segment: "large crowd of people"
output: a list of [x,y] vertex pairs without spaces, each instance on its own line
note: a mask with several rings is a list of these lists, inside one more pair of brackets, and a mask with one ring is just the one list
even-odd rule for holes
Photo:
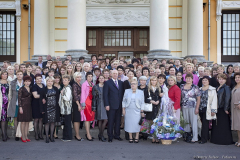
[[[203,144],[209,141],[215,144],[228,145],[233,144],[232,129],[238,132],[238,141],[234,144],[240,147],[240,66],[238,63],[226,66],[217,63],[209,65],[206,62],[200,63],[195,59],[188,58],[183,60],[164,59],[158,60],[159,59],[148,60],[147,55],[142,58],[125,59],[124,57],[115,58],[92,55],[91,62],[85,62],[85,57],[80,57],[78,61],[73,60],[69,54],[63,62],[58,56],[54,61],[49,54],[44,62],[42,56],[38,56],[38,62],[33,65],[29,63],[18,64],[16,63],[12,65],[9,61],[4,61],[1,68],[0,81],[0,106],[2,141],[6,142],[10,139],[7,134],[8,122],[13,122],[15,133],[15,140],[26,143],[31,141],[28,136],[29,126],[30,121],[34,123],[35,140],[45,140],[46,143],[53,142],[58,138],[58,131],[63,128],[61,140],[65,142],[73,140],[73,134],[76,141],[82,141],[83,139],[79,131],[84,125],[86,132],[84,138],[89,141],[93,141],[94,139],[91,134],[91,128],[97,126],[99,130],[98,139],[103,142],[111,142],[114,140],[122,141],[120,129],[125,129],[125,138],[131,143],[138,143],[141,138],[144,140],[151,139],[151,143],[159,143],[159,139],[150,134],[150,129],[154,119],[158,116],[163,96],[168,97],[173,103],[173,108],[178,124],[182,119],[187,123],[184,127],[186,142]],[[152,104],[152,110],[148,111],[144,110],[146,104]],[[106,127],[108,137],[104,137],[104,131]],[[74,128],[74,135],[71,129]],[[211,135],[208,133],[211,129]]]

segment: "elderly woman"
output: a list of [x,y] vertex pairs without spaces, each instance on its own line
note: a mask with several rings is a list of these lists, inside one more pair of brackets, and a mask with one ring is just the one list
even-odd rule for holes
[[30,85],[32,81],[31,77],[27,75],[23,77],[24,85],[19,89],[18,96],[19,113],[18,116],[18,122],[21,122],[21,131],[22,135],[21,139],[24,143],[32,141],[27,137],[29,126],[29,122],[32,121],[32,109],[31,104],[32,94],[30,90]]
[[239,97],[240,93],[240,72],[238,72],[234,74],[235,78],[236,86],[232,89],[231,104],[231,110],[232,128],[230,129],[235,130],[236,130],[238,134],[238,141],[234,144],[239,147],[240,147],[240,122],[239,124],[240,120],[240,95]]
[[81,111],[82,109],[80,104],[81,94],[81,85],[80,83],[82,78],[82,74],[79,72],[75,72],[73,76],[74,80],[74,82],[72,86],[72,92],[73,100],[72,104],[73,112],[72,110],[73,117],[72,121],[73,121],[75,133],[75,139],[79,141],[80,141],[84,140],[80,137],[79,133],[79,129],[81,120]]
[[[53,85],[54,78],[52,77],[47,77],[46,80],[46,86],[41,93],[40,98],[40,108],[43,115],[43,122],[45,125],[45,132],[48,133],[49,133],[49,127],[50,129],[50,140],[51,142],[55,142],[53,135],[54,134],[55,126],[55,122],[60,122],[60,110],[58,102],[59,102],[59,89],[54,86]],[[49,137],[47,133],[46,136],[46,143],[49,143]]]
[[16,75],[14,73],[14,67],[12,66],[8,66],[7,70],[8,74],[8,81],[10,81],[10,82],[14,80],[15,78],[16,80]]
[[181,91],[181,103],[183,115],[183,117],[187,124],[184,129],[186,133],[187,132],[189,133],[191,132],[190,125],[191,125],[193,136],[192,140],[188,143],[196,143],[194,142],[198,141],[198,124],[197,126],[198,114],[199,110],[200,98],[201,93],[200,92],[199,87],[193,84],[193,77],[192,73],[189,73],[185,75],[186,84],[182,84],[180,87]]
[[105,83],[104,76],[102,75],[100,75],[98,79],[100,83],[94,86],[93,85],[92,96],[93,94],[92,109],[95,113],[96,111],[95,115],[95,119],[99,121],[98,122],[99,134],[98,135],[99,141],[105,142],[106,140],[103,135],[104,131],[104,130],[108,121],[107,113],[105,108],[104,106],[103,93],[104,81]]
[[32,90],[33,97],[32,100],[32,114],[34,121],[35,140],[43,139],[42,134],[42,129],[43,125],[42,120],[43,116],[40,110],[40,95],[43,90],[44,86],[42,83],[42,75],[40,74],[36,74],[35,77],[35,82],[37,82],[33,85]]
[[72,89],[70,85],[69,85],[71,78],[69,75],[65,75],[61,78],[63,79],[63,84],[64,86],[61,92],[59,100],[59,104],[61,112],[60,112],[62,116],[63,114],[64,119],[64,123],[63,136],[62,140],[65,141],[71,141],[72,139],[72,132],[71,119],[72,101]]
[[229,113],[231,96],[231,91],[230,87],[226,85],[226,81],[227,79],[226,75],[222,74],[219,74],[218,76],[218,80],[220,85],[217,89],[218,105],[218,110],[216,115],[217,117],[217,121],[212,121],[211,144],[212,143],[223,145],[228,145],[232,144],[232,135],[231,130]]
[[90,133],[90,122],[93,121],[94,121],[95,114],[92,110],[92,88],[94,84],[92,82],[93,76],[92,72],[87,72],[86,75],[86,80],[82,85],[81,94],[81,104],[82,108],[81,115],[81,120],[84,121],[85,121],[85,126],[87,134],[85,134],[86,139],[89,141],[93,141],[93,139]]
[[[11,96],[10,100],[9,98],[10,103],[9,106],[8,111],[7,111],[9,116],[13,118],[14,118],[14,122],[15,136],[17,132],[18,123],[17,119],[19,110],[18,97],[18,93],[19,89],[23,86],[23,72],[21,70],[17,70],[16,73],[17,77],[16,79],[12,81],[10,86],[9,93]],[[19,139],[19,137],[16,136],[15,139],[17,142]]]
[[217,97],[216,88],[213,87],[209,85],[210,81],[210,77],[206,76],[204,76],[202,80],[203,87],[200,88],[200,101],[199,110],[197,105],[195,113],[198,114],[198,112],[201,119],[202,124],[201,137],[201,141],[198,143],[202,144],[207,143],[209,136],[209,120],[216,120],[217,106]]
[[8,79],[8,75],[7,71],[1,71],[0,78],[1,78],[0,81],[0,111],[1,119],[0,117],[1,125],[2,135],[2,139],[3,141],[7,141],[8,138],[7,133],[7,124],[8,120],[7,115],[8,115],[7,111],[9,103],[10,97],[9,90],[10,86],[10,82],[6,79]]
[[[122,103],[122,109],[123,107],[122,113],[124,117],[125,115],[125,128],[124,126],[125,131],[129,133],[129,143],[138,143],[139,141],[139,134],[141,126],[140,127],[139,123],[141,116],[144,117],[144,111],[143,113],[144,103],[144,95],[143,91],[137,89],[137,87],[138,83],[136,78],[134,78],[131,82],[131,89],[128,89],[125,91]],[[133,142],[133,139],[132,133],[136,133],[136,136]]]

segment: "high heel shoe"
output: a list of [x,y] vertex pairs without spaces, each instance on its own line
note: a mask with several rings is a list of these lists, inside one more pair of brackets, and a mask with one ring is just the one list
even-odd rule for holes
[[26,139],[27,142],[31,142],[31,140],[30,139]]
[[22,139],[22,136],[21,139],[23,143],[27,143],[27,141]]
[[133,139],[129,139],[129,143],[133,143],[134,142]]
[[55,142],[54,138],[52,137],[49,138],[51,142]]
[[84,139],[82,138],[78,139],[75,135],[75,139],[79,141],[82,141]]
[[39,140],[44,140],[44,138],[42,136],[38,135]]
[[93,139],[88,139],[87,134],[85,134],[86,139],[89,141],[93,141]]
[[49,139],[47,137],[46,139],[46,143],[49,143]]
[[99,136],[99,142],[101,139],[102,142],[106,142],[106,137],[105,139],[102,135],[100,138]]

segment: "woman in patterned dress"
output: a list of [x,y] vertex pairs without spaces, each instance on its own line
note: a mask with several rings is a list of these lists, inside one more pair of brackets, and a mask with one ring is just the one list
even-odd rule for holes
[[1,78],[0,83],[1,92],[0,93],[0,113],[1,117],[0,122],[1,120],[2,139],[3,141],[7,141],[8,138],[7,133],[7,125],[8,121],[7,116],[8,103],[9,99],[9,85],[10,87],[8,80],[7,82],[8,75],[7,71],[2,71],[0,75]]
[[[45,132],[48,133],[49,133],[49,125],[50,127],[50,140],[51,142],[55,142],[53,135],[54,133],[55,126],[55,122],[59,122],[60,120],[60,110],[58,102],[59,100],[59,89],[54,86],[53,85],[54,78],[52,77],[48,77],[46,78],[46,82],[47,86],[43,89],[43,92],[41,92],[40,99],[41,104],[40,109],[43,115],[43,122],[45,125]],[[49,143],[49,137],[47,133],[46,136],[46,143]]]

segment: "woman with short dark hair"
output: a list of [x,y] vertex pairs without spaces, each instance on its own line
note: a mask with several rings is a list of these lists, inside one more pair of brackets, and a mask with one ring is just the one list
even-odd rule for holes
[[35,138],[36,140],[43,139],[42,133],[42,129],[43,125],[42,120],[43,116],[40,110],[40,95],[43,90],[44,85],[42,83],[42,75],[40,74],[36,74],[35,77],[35,82],[37,82],[33,85],[32,90],[33,97],[32,100],[32,115],[34,120],[34,124]]
[[219,74],[218,76],[218,80],[220,85],[217,89],[218,104],[218,108],[216,116],[217,116],[217,121],[212,121],[211,141],[211,143],[223,145],[228,145],[232,144],[233,139],[232,138],[232,134],[231,130],[229,113],[231,96],[231,91],[230,87],[226,85],[227,77],[225,74]]
[[27,137],[29,126],[29,122],[32,121],[32,109],[31,105],[32,99],[32,94],[30,90],[30,87],[32,79],[30,76],[27,75],[23,77],[24,85],[24,86],[19,89],[18,96],[19,111],[18,118],[18,122],[21,122],[21,131],[22,135],[21,139],[24,143],[32,141]]

